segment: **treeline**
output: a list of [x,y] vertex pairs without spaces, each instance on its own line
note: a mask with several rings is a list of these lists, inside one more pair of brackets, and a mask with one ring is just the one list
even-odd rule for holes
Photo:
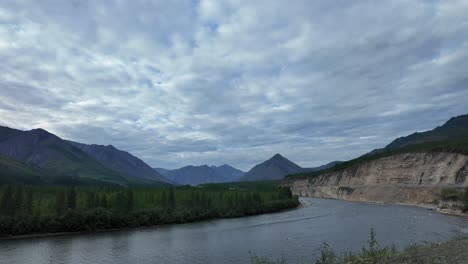
[[273,187],[268,189],[254,190],[240,189],[227,186],[184,187],[172,188],[110,188],[106,187],[94,188],[87,187],[27,186],[18,186],[9,185],[0,187],[0,236],[39,233],[73,232],[165,224],[174,223],[183,223],[207,219],[237,217],[277,211],[288,208],[296,207],[299,203],[297,197],[293,197],[289,189]]

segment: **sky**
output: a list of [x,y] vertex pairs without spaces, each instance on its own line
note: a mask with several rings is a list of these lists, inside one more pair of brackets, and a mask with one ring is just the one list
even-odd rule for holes
[[154,167],[176,168],[190,164],[231,165],[246,170],[278,153],[305,167],[317,166],[335,160],[347,160],[386,145],[397,137],[434,128],[453,116],[468,113],[468,1],[315,1],[305,0],[167,1],[117,0],[113,1],[59,0],[1,0],[0,5],[0,124],[19,129],[43,128],[63,138],[90,144],[114,145],[139,157]]

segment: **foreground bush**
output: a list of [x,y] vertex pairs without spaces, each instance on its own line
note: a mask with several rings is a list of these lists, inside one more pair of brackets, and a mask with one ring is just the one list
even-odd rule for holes
[[[319,256],[313,263],[318,264],[375,264],[386,263],[392,258],[396,256],[397,254],[396,248],[394,246],[390,247],[381,247],[376,239],[376,235],[373,227],[370,232],[370,238],[367,243],[367,246],[362,248],[362,252],[355,254],[349,252],[340,257],[334,251],[328,244],[324,243]],[[283,264],[287,263],[284,260],[276,261],[269,260],[265,258],[255,256],[251,258],[251,264]]]

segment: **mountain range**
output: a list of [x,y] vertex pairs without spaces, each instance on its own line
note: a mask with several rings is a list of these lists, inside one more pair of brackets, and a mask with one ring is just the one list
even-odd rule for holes
[[91,145],[65,140],[43,129],[36,129],[25,131],[0,126],[0,183],[55,184],[77,184],[98,185],[102,184],[127,185],[150,185],[183,184],[195,185],[205,183],[241,181],[278,180],[292,174],[301,175],[315,175],[321,171],[339,170],[363,162],[381,157],[403,152],[417,152],[440,151],[456,152],[468,154],[468,114],[452,118],[443,124],[430,131],[414,133],[405,137],[399,137],[383,148],[374,150],[358,158],[344,162],[337,161],[315,168],[303,168],[279,154],[255,166],[246,173],[228,165],[216,166],[187,166],[174,170],[159,168],[154,169],[140,159],[125,151],[119,150],[113,146]]
[[36,129],[25,131],[0,126],[0,183],[20,182],[33,183],[72,184],[107,184],[124,185],[147,184],[167,184],[172,182],[152,169],[151,167],[130,153],[119,150],[111,146],[89,145],[64,140],[57,136],[42,129]]
[[244,173],[244,172],[226,164],[219,166],[210,166],[206,165],[196,166],[189,165],[175,170],[170,170],[162,168],[153,168],[167,178],[176,183],[184,185],[196,185],[206,183],[213,183],[230,182],[237,181]]

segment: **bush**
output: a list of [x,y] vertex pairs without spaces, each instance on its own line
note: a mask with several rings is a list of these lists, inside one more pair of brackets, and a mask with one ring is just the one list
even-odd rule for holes
[[464,209],[463,211],[466,212],[468,211],[468,187],[466,187],[465,190],[463,197]]
[[[326,243],[324,243],[319,256],[315,261],[315,264],[374,264],[387,263],[390,258],[394,257],[398,254],[395,246],[389,247],[381,247],[376,239],[376,235],[375,230],[371,227],[370,234],[370,238],[367,242],[367,247],[362,247],[362,252],[358,254],[354,254],[350,252],[346,253],[341,257],[338,257],[334,250]],[[268,258],[253,256],[255,257],[251,257],[251,264],[270,264],[285,263],[284,260],[277,261],[273,261],[266,259]]]
[[457,201],[461,200],[462,196],[463,196],[463,192],[460,191],[455,189],[443,189],[440,195],[442,200],[445,201]]

